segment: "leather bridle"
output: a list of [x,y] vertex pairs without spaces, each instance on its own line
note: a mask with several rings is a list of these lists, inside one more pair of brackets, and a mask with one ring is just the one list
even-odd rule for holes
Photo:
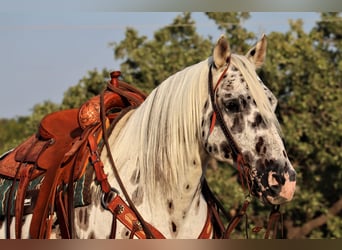
[[229,129],[224,121],[223,115],[221,109],[219,108],[217,103],[216,92],[229,67],[229,63],[227,63],[227,66],[221,74],[217,82],[214,87],[213,81],[212,68],[215,67],[212,63],[209,68],[208,81],[208,89],[212,105],[213,111],[209,133],[210,135],[215,127],[216,121],[221,129],[227,141],[231,151],[233,160],[235,164],[236,164],[240,174],[240,178],[244,177],[249,190],[250,192],[249,180],[248,180],[249,168],[245,168],[246,164],[243,158],[243,155],[240,148],[235,141]]
[[[220,127],[230,148],[234,164],[239,173],[239,177],[242,185],[243,190],[245,190],[244,183],[246,183],[248,189],[248,193],[242,206],[238,212],[230,221],[226,229],[223,230],[221,225],[221,238],[230,239],[230,234],[239,223],[244,216],[246,216],[246,237],[248,238],[247,226],[248,220],[246,212],[251,200],[251,192],[252,192],[250,183],[251,179],[251,171],[250,167],[246,165],[240,147],[238,146],[224,120],[222,112],[217,103],[216,92],[219,85],[225,76],[230,65],[230,61],[228,58],[225,68],[216,82],[215,87],[213,81],[212,70],[215,66],[212,62],[209,67],[208,80],[208,89],[210,96],[213,112],[211,119],[211,123],[209,131],[209,134],[211,134],[217,122]],[[272,209],[270,215],[264,238],[269,238],[270,232],[273,229],[273,238],[276,238],[279,220],[283,218],[279,210],[280,205],[272,205]],[[215,197],[213,203],[217,210],[221,210],[226,218],[227,216],[222,205]],[[255,227],[251,231],[256,232],[260,231],[261,227]],[[209,196],[212,196],[211,191]],[[283,231],[281,231],[281,232],[283,236]]]

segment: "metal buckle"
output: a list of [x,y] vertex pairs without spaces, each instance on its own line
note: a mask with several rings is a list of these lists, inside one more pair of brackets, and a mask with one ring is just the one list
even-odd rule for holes
[[109,193],[114,193],[114,196],[111,197],[114,198],[118,195],[119,195],[119,191],[116,189],[112,187],[111,188],[110,192],[106,193],[102,193],[101,198],[101,205],[102,205],[104,209],[108,210],[108,205],[110,202],[111,201],[106,201],[105,198],[105,196],[111,194]]

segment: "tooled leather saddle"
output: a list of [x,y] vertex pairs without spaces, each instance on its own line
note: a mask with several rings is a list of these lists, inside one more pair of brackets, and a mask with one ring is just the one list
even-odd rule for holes
[[7,237],[10,238],[9,226],[11,219],[11,206],[13,202],[15,219],[16,238],[21,238],[21,227],[24,210],[24,202],[27,195],[27,188],[30,182],[38,177],[43,177],[35,202],[30,230],[30,238],[48,238],[52,220],[48,219],[55,210],[60,223],[61,231],[65,238],[71,238],[73,220],[72,215],[74,190],[72,184],[83,176],[90,159],[91,150],[89,144],[89,137],[94,137],[96,141],[100,143],[102,135],[100,112],[100,107],[104,108],[107,127],[110,131],[112,122],[119,116],[124,114],[129,109],[139,106],[146,98],[145,94],[128,84],[119,80],[120,72],[115,70],[111,75],[111,79],[103,93],[102,97],[96,96],[90,99],[79,108],[59,111],[49,114],[42,119],[37,132],[13,150],[8,153],[0,159],[0,176],[14,181],[11,190],[12,195],[8,195],[7,201]]

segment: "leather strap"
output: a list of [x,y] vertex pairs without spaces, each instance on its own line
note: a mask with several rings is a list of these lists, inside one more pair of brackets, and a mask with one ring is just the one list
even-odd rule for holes
[[208,204],[207,212],[207,216],[206,221],[202,230],[199,236],[198,235],[198,239],[210,239],[211,235],[212,237],[213,230],[213,226],[211,220],[211,214],[210,209]]
[[[135,236],[140,239],[146,239],[146,235],[137,217],[130,207],[126,203],[118,194],[107,204],[107,209],[112,212],[113,216],[121,222],[127,229],[131,231],[131,237]],[[202,230],[197,239],[209,239],[212,235],[213,230],[211,220],[211,216],[209,206],[208,208],[206,221]],[[156,239],[165,239],[164,235],[149,223],[145,222],[148,227],[153,234]],[[113,235],[113,230],[117,229],[113,227],[112,230],[111,235]],[[115,226],[116,227],[116,223]]]
[[20,177],[15,204],[15,231],[16,237],[17,239],[21,239],[22,220],[24,209],[24,201],[26,193],[27,188],[30,181],[30,178],[32,174],[32,172],[34,168],[32,165],[28,165],[26,164],[19,169],[20,173]]
[[[132,210],[122,199],[119,195],[117,195],[108,203],[107,207],[120,222],[132,232],[134,232],[134,235],[140,239],[145,239],[147,238],[145,233],[136,215]],[[161,239],[165,239],[165,236],[156,229],[151,225],[149,223],[145,222],[147,226],[155,238]]]
[[56,202],[56,212],[58,220],[60,230],[62,238],[64,239],[68,239],[72,238],[71,235],[69,228],[68,216],[66,207],[65,206],[65,200],[64,202],[65,197],[64,192],[65,191],[61,190],[57,193]]
[[[103,91],[100,96],[100,114],[102,127],[103,139],[105,147],[108,153],[108,158],[112,168],[115,178],[119,185],[122,192],[130,207],[131,208],[138,219],[143,230],[147,237],[148,238],[155,238],[153,234],[147,225],[147,224],[136,208],[134,204],[130,198],[124,185],[121,179],[115,164],[108,141],[108,137],[105,124],[106,116],[104,104],[104,91]],[[141,104],[144,99],[143,98],[136,104]],[[122,96],[125,97],[129,99],[126,95]],[[115,87],[113,85],[113,87],[111,89]]]

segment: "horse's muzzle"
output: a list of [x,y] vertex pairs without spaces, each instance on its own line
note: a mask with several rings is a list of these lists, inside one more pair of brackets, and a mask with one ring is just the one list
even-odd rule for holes
[[291,201],[293,197],[295,192],[296,182],[296,172],[293,170],[288,170],[288,171],[282,174],[278,174],[273,172],[272,171],[268,173],[268,188],[270,192],[263,193],[264,198],[270,203],[274,205],[278,205]]

